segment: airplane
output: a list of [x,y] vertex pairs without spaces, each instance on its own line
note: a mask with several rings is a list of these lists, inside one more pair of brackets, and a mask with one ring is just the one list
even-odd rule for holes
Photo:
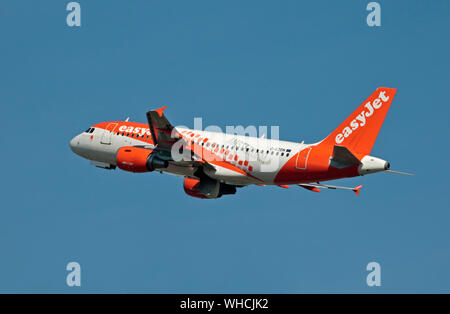
[[319,192],[323,189],[336,189],[351,190],[358,195],[362,185],[351,187],[328,185],[325,181],[354,177],[381,172],[408,175],[412,174],[390,170],[390,164],[385,160],[369,155],[397,90],[393,88],[380,87],[368,98],[336,129],[322,141],[311,144],[283,141],[266,138],[197,130],[173,126],[167,119],[164,113],[165,107],[146,112],[148,124],[126,121],[112,121],[95,124],[71,140],[70,147],[74,153],[91,161],[92,165],[106,169],[119,169],[130,172],[141,173],[154,171],[173,174],[184,178],[184,190],[187,195],[203,199],[213,199],[236,193],[237,189],[251,185],[273,185],[285,188],[292,186],[298,186],[314,192]]

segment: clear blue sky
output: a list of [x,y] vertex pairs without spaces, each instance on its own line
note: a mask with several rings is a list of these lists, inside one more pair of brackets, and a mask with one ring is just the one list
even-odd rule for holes
[[[446,1],[381,1],[382,27],[370,29],[366,24],[366,1],[91,1],[81,0],[82,26],[74,29],[66,26],[66,1],[2,1],[0,13],[0,102],[3,116],[1,137],[0,291],[115,292],[234,292],[238,293],[317,292],[450,292],[449,164],[448,155],[450,59],[450,3]],[[359,198],[349,191],[310,192],[300,188],[250,187],[239,190],[237,195],[216,200],[196,200],[184,194],[181,178],[156,173],[136,174],[98,169],[70,151],[68,140],[94,123],[127,118],[145,123],[145,111],[167,104],[166,115],[173,124],[193,125],[193,117],[202,117],[208,125],[279,125],[282,140],[313,142],[324,138],[380,85],[399,89],[371,154],[390,161],[393,169],[415,172],[415,178],[382,174],[340,181],[346,185],[365,184]],[[78,261],[82,268],[82,288],[68,288],[65,283],[67,262]],[[382,265],[382,287],[370,288],[366,285],[366,265],[373,260]]]

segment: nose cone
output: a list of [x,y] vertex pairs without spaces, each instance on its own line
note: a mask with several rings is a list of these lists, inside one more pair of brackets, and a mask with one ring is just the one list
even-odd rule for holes
[[80,135],[76,136],[71,140],[69,145],[70,145],[71,150],[76,154],[80,153],[79,152],[79,136]]

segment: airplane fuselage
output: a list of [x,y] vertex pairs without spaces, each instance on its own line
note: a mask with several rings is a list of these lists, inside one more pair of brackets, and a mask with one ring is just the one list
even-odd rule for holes
[[326,185],[319,182],[362,175],[389,170],[389,162],[369,155],[376,138],[394,97],[396,89],[380,87],[336,128],[329,136],[317,143],[308,144],[218,132],[204,131],[172,126],[163,113],[165,107],[147,112],[148,124],[125,121],[114,121],[98,123],[71,140],[70,147],[77,154],[90,160],[93,165],[109,169],[119,168],[131,172],[146,172],[159,171],[184,177],[184,190],[189,195],[201,198],[216,198],[226,194],[234,194],[237,187],[254,184],[261,185],[277,185],[283,187],[298,185],[306,189],[318,192],[320,188],[333,188],[349,189],[358,194],[360,186],[353,188]]
[[[325,149],[317,144],[306,144],[270,139],[196,130],[176,128],[189,144],[193,142],[204,153],[209,152],[215,155],[210,161],[216,168],[214,173],[205,173],[211,177],[229,184],[244,185],[254,184],[269,185],[286,185],[329,180],[361,175],[358,165],[342,169],[330,167],[329,160],[333,149]],[[116,168],[117,164],[117,153],[120,148],[129,146],[153,148],[154,144],[147,124],[142,123],[118,121],[100,123],[91,127],[92,133],[84,132],[76,136],[70,143],[71,149],[77,154],[92,161],[94,165],[106,168]],[[157,171],[183,176],[192,177],[196,169],[190,166],[184,166],[169,162],[169,167]]]

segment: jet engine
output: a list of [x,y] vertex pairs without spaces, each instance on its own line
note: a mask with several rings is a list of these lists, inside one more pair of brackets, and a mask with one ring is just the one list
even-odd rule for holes
[[193,197],[205,199],[219,198],[223,195],[228,194],[236,194],[236,188],[235,186],[219,182],[219,181],[207,178],[198,179],[194,178],[185,178],[184,183],[184,190],[186,194]]
[[152,150],[136,147],[126,146],[119,149],[116,156],[116,162],[118,167],[123,170],[133,172],[146,172],[153,171],[159,169],[163,169],[168,167],[168,161],[160,158],[154,154]]

